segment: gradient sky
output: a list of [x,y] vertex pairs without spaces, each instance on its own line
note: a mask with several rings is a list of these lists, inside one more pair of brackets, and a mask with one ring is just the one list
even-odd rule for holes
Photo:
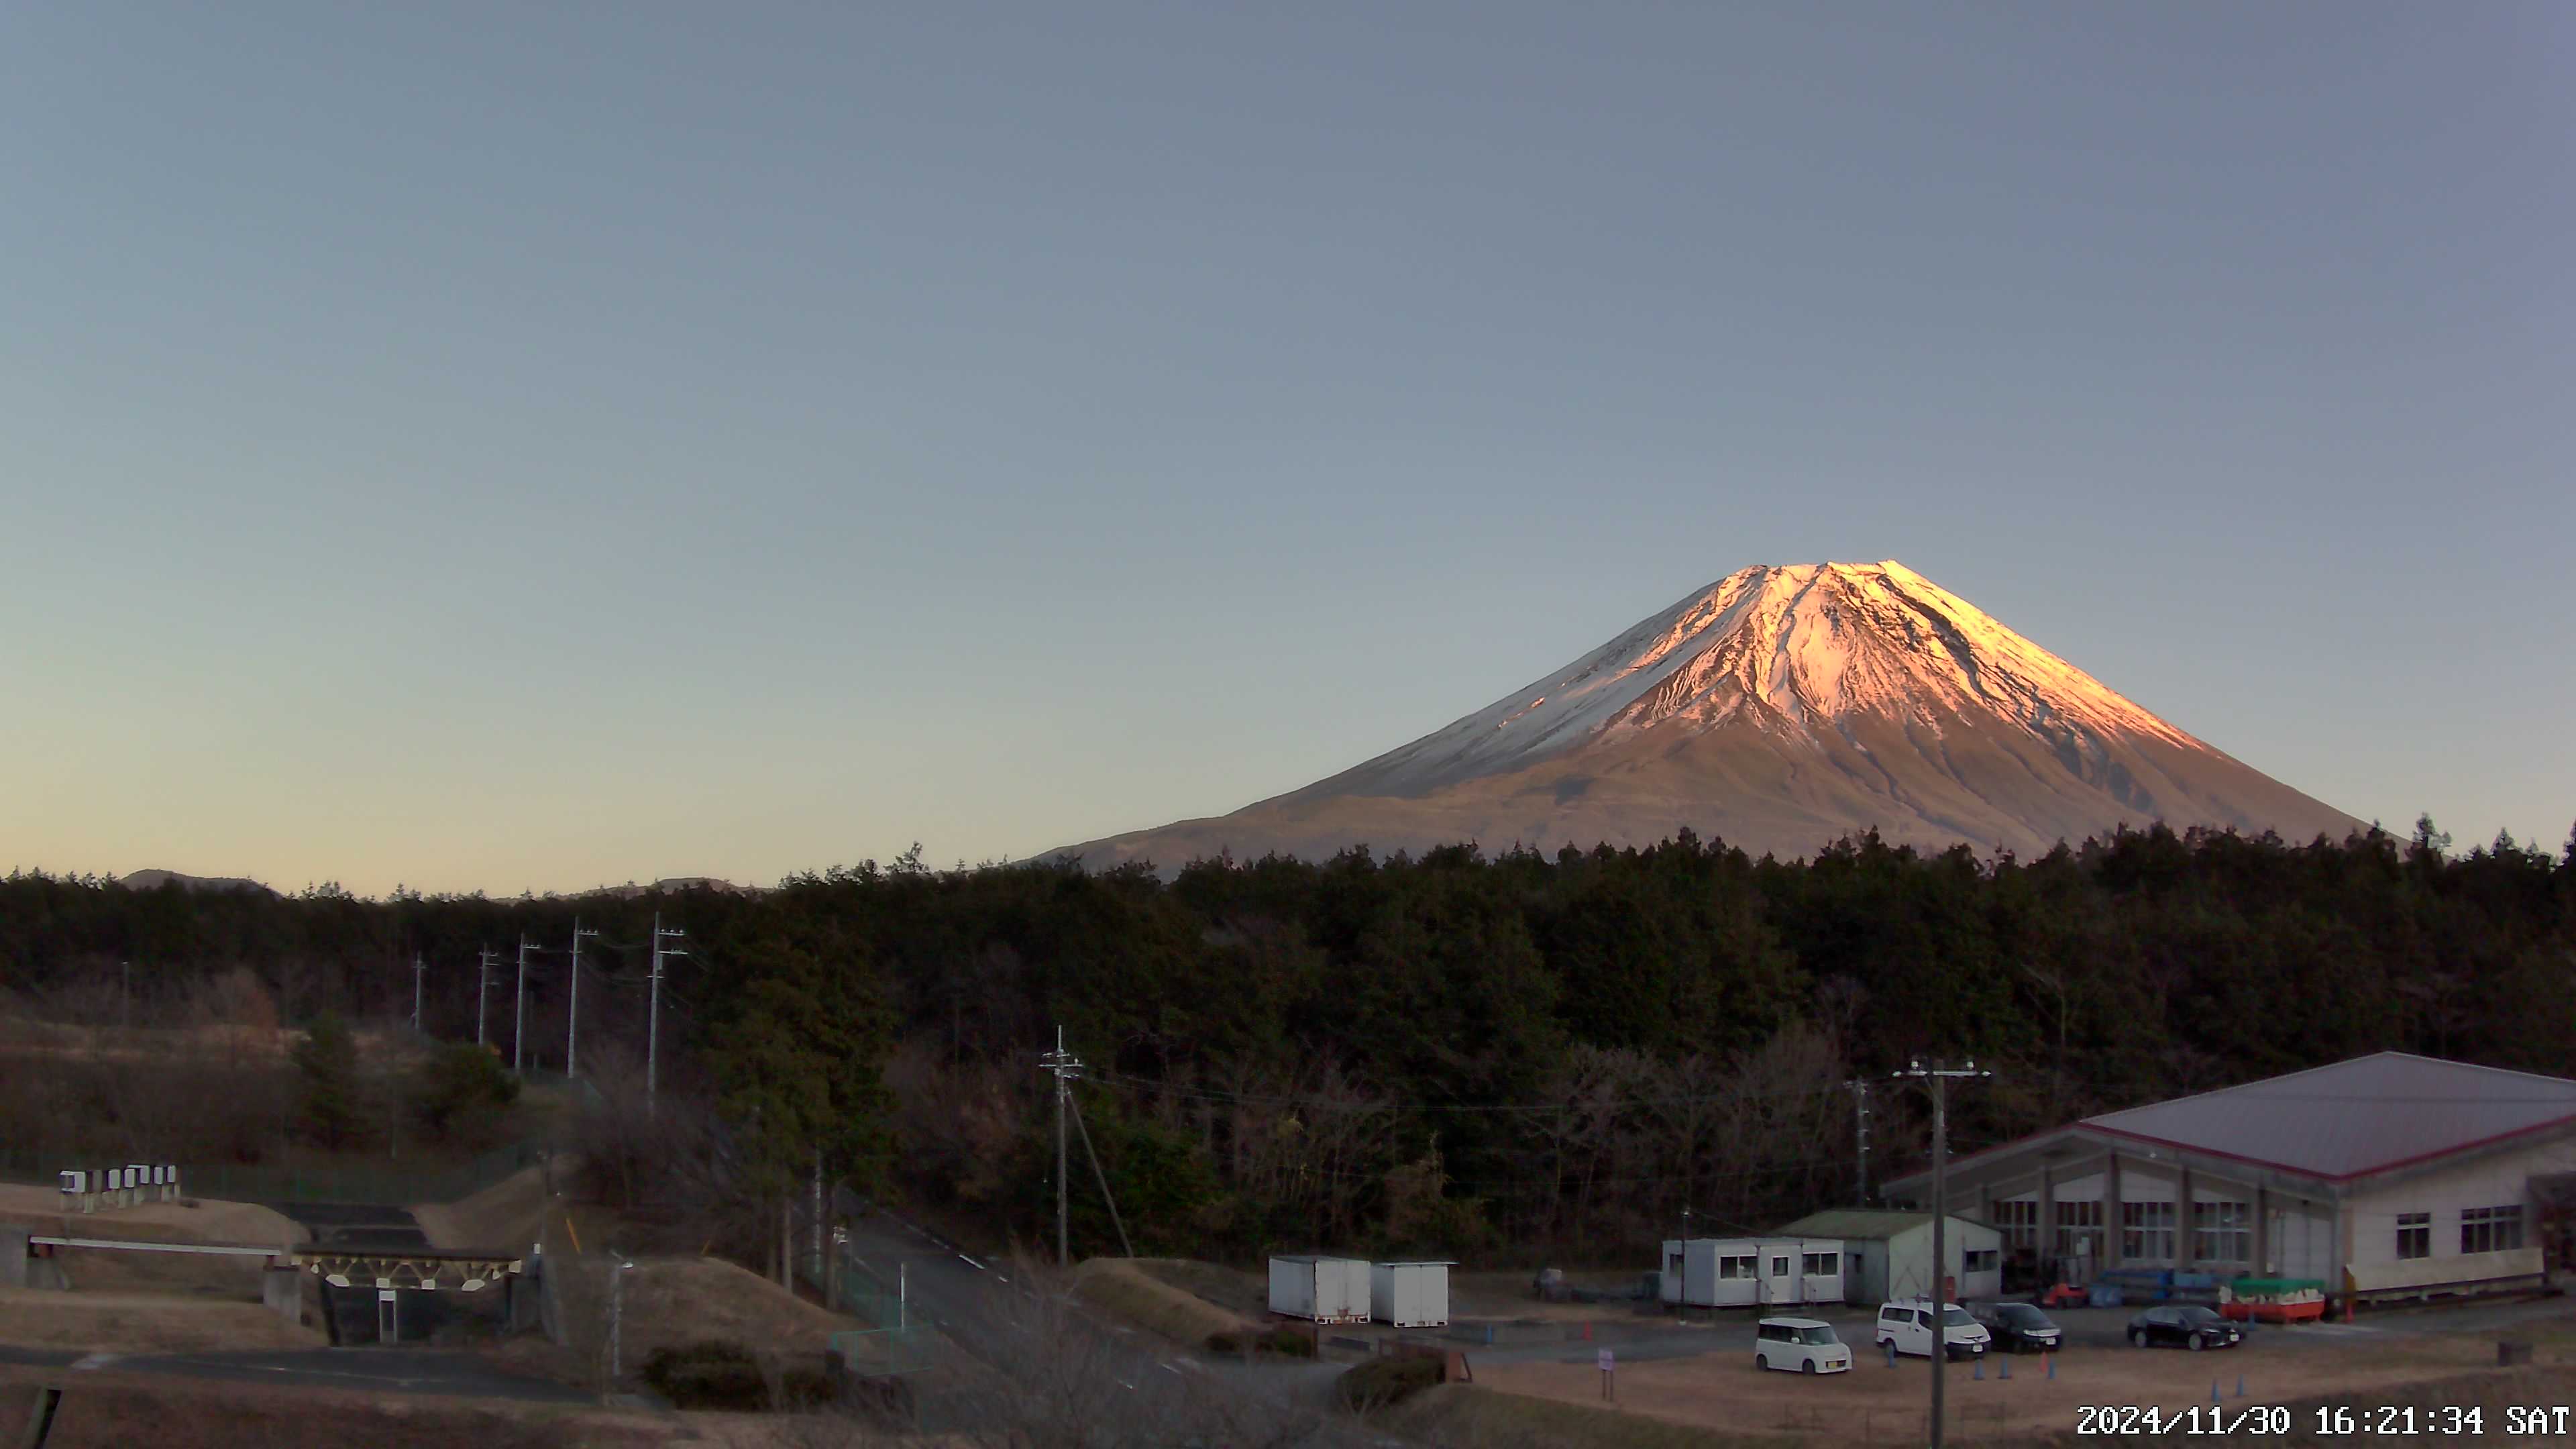
[[701,872],[750,882],[924,844],[934,862],[1009,856],[1237,806],[1325,775],[1478,708],[1747,563],[1899,558],[2219,748],[2357,815],[2563,843],[2576,813],[2571,543],[2576,543],[2576,5],[2096,5],[942,4],[11,5],[0,26],[0,865],[518,893]]

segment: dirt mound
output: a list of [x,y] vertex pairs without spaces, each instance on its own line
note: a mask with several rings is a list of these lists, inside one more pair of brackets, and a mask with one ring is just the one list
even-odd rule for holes
[[711,1339],[736,1339],[758,1353],[820,1353],[832,1332],[857,1326],[852,1322],[793,1296],[770,1281],[730,1263],[706,1257],[694,1260],[642,1260],[627,1274],[621,1334],[627,1361],[639,1364],[653,1349]]
[[[254,1204],[199,1199],[194,1207],[176,1203],[157,1203],[84,1214],[59,1213],[60,1193],[52,1188],[0,1183],[0,1221],[35,1234],[79,1238],[218,1243],[277,1248],[310,1240],[308,1230],[270,1209]],[[74,1293],[156,1293],[257,1303],[265,1259],[107,1249],[57,1249],[53,1254]]]
[[197,1199],[114,1208],[87,1214],[61,1212],[62,1194],[55,1187],[0,1183],[0,1221],[65,1236],[145,1239],[155,1241],[227,1243],[259,1245],[298,1243],[309,1240],[308,1231],[276,1211],[256,1204]]
[[[530,1167],[455,1203],[414,1205],[411,1210],[433,1246],[450,1249],[524,1252],[541,1237],[543,1219],[554,1200],[546,1189],[547,1171],[542,1167]],[[557,1172],[566,1171],[569,1164],[559,1160],[555,1165]]]
[[317,1348],[325,1343],[320,1331],[297,1326],[258,1304],[202,1301],[140,1294],[65,1293],[43,1290],[0,1289],[0,1341],[14,1345],[135,1353]]
[[1259,1319],[1268,1315],[1268,1284],[1262,1275],[1199,1260],[1159,1258],[1130,1259],[1139,1270],[1164,1283],[1194,1295],[1225,1310]]
[[1239,1332],[1247,1326],[1247,1318],[1162,1279],[1133,1259],[1089,1259],[1075,1267],[1075,1293],[1102,1310],[1188,1347],[1203,1348],[1210,1334]]

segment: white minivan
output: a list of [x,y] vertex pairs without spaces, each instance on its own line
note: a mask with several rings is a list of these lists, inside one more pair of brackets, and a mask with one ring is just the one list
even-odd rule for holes
[[1851,1367],[1850,1349],[1841,1343],[1831,1325],[1813,1319],[1797,1317],[1770,1317],[1760,1320],[1757,1330],[1756,1368],[1801,1372],[1807,1374],[1845,1372]]
[[[1929,1299],[1914,1299],[1885,1302],[1879,1311],[1875,1341],[1880,1346],[1892,1345],[1899,1354],[1929,1357],[1933,1350],[1933,1312]],[[1942,1309],[1943,1340],[1952,1359],[1978,1357],[1988,1351],[1991,1343],[1990,1331],[1955,1303]]]

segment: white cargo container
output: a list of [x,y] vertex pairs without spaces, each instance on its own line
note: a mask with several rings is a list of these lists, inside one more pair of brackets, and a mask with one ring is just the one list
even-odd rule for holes
[[1368,1321],[1370,1305],[1370,1265],[1364,1260],[1311,1256],[1274,1256],[1269,1263],[1271,1312],[1321,1323],[1360,1323]]
[[1448,1271],[1451,1261],[1376,1262],[1370,1269],[1370,1318],[1399,1328],[1442,1327],[1449,1323]]

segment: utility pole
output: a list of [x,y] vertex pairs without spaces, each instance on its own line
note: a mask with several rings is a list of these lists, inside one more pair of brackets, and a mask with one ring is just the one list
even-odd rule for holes
[[422,1031],[422,1009],[425,966],[421,953],[416,951],[414,964],[415,978],[415,1004],[413,1025],[416,1035]]
[[1928,1070],[1917,1060],[1891,1076],[1929,1081],[1933,1100],[1932,1190],[1932,1271],[1935,1282],[1930,1297],[1932,1323],[1930,1449],[1942,1449],[1944,1438],[1944,1368],[1948,1350],[1946,1314],[1949,1300],[1946,1252],[1946,1080],[1954,1078],[1990,1078],[1993,1073],[1976,1069],[1971,1058],[1960,1069],[1948,1069],[1937,1060]]
[[485,1005],[491,984],[491,970],[496,953],[487,947],[478,950],[477,1032],[476,1039],[478,1047],[486,1045],[486,1014]]
[[1056,1122],[1058,1222],[1058,1255],[1060,1267],[1069,1267],[1067,1112],[1070,1099],[1070,1082],[1080,1077],[1084,1064],[1064,1048],[1062,1028],[1058,1025],[1056,1049],[1041,1056],[1041,1070],[1056,1076]]
[[571,951],[571,979],[567,1053],[565,1073],[568,1081],[577,1076],[578,987],[579,983],[581,942],[585,937],[596,938],[600,933],[597,929],[584,930],[575,918]]
[[686,949],[664,946],[665,939],[684,938],[685,932],[678,928],[664,929],[658,911],[653,922],[650,1003],[648,1014],[648,1069],[647,1076],[648,1118],[656,1115],[657,1100],[656,1093],[658,1041],[658,1013],[662,974],[662,963],[666,957],[685,957]]
[[1855,1206],[1864,1208],[1868,1206],[1869,1107],[1868,1103],[1870,1084],[1866,1079],[1856,1079],[1847,1084],[1855,1096],[1857,1154]]
[[528,956],[532,946],[523,932],[518,943],[517,960],[517,978],[514,1007],[513,1073],[521,1073],[525,1069],[523,1056]]

